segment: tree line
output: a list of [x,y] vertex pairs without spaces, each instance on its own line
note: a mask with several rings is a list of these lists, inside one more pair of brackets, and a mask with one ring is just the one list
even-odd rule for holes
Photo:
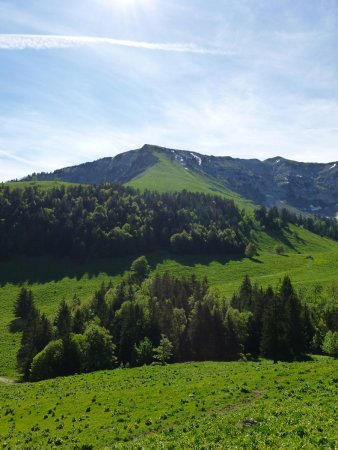
[[19,254],[30,255],[53,254],[83,259],[89,256],[111,257],[116,255],[137,254],[161,248],[169,249],[177,253],[213,253],[218,252],[244,255],[245,248],[248,243],[252,222],[232,201],[209,195],[184,191],[175,193],[161,193],[150,191],[141,192],[118,184],[106,184],[98,186],[61,186],[46,190],[36,186],[10,190],[8,186],[0,186],[0,257],[8,257]]
[[[102,284],[89,303],[82,304],[75,296],[71,304],[62,301],[53,320],[49,320],[36,309],[31,291],[22,288],[15,304],[15,315],[21,318],[24,324],[21,345],[18,354],[18,366],[24,379],[34,381],[57,376],[113,368],[119,366],[134,366],[148,364],[157,361],[161,363],[210,360],[229,361],[244,358],[266,357],[275,360],[293,361],[301,358],[305,353],[322,351],[334,355],[338,352],[337,320],[332,321],[332,315],[319,314],[301,302],[288,276],[284,277],[278,289],[264,289],[252,284],[249,277],[245,277],[238,292],[228,301],[209,288],[207,279],[200,281],[194,276],[180,280],[167,273],[150,273],[146,257],[140,257],[133,262],[131,269],[117,285]],[[337,319],[337,306],[333,307]]]
[[261,226],[270,231],[279,231],[282,229],[287,227],[289,223],[299,226],[301,226],[314,233],[319,235],[328,237],[334,240],[338,240],[338,224],[337,220],[331,218],[318,216],[308,216],[297,214],[286,209],[278,209],[275,207],[268,209],[263,206],[256,209],[254,213],[255,218]]

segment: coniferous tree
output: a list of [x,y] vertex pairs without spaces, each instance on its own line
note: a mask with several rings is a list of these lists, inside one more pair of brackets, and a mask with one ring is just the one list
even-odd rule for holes
[[278,323],[279,319],[279,315],[280,311],[278,311],[279,303],[277,297],[270,286],[265,293],[264,305],[264,309],[262,321],[262,333],[260,347],[260,351],[263,356],[270,358],[276,363],[281,356],[281,344],[280,327]]
[[72,330],[72,318],[71,314],[70,309],[65,300],[62,300],[55,318],[54,325],[56,326],[57,332],[57,336],[62,339],[65,340],[69,339],[70,334]]
[[239,356],[243,349],[241,347],[237,333],[235,327],[234,322],[229,311],[226,315],[224,323],[225,331],[225,360],[238,360]]
[[35,355],[39,353],[52,339],[52,328],[50,323],[45,316],[41,316],[37,309],[34,306],[31,310],[27,319],[26,325],[23,331],[20,348],[17,355],[17,365],[25,380],[29,378],[31,364]]
[[27,320],[29,315],[31,311],[34,307],[34,302],[33,295],[32,291],[27,289],[23,286],[20,291],[14,306],[14,311],[15,317],[22,318],[23,320]]
[[83,308],[77,308],[74,313],[73,319],[72,322],[72,332],[77,334],[81,334],[84,332],[85,328],[85,323],[86,319],[85,314]]
[[287,336],[285,345],[286,349],[285,353],[289,353],[289,358],[298,358],[305,352],[305,334],[304,319],[301,304],[294,290],[289,277],[285,276],[282,282],[279,294],[281,303],[281,308],[285,308],[285,316],[287,331]]

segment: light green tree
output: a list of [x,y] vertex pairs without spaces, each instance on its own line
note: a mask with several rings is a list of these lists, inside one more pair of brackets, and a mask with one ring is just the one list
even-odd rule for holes
[[162,334],[162,335],[159,346],[154,349],[154,359],[158,361],[162,364],[165,365],[170,359],[172,357],[173,347],[172,343],[170,341],[166,336]]

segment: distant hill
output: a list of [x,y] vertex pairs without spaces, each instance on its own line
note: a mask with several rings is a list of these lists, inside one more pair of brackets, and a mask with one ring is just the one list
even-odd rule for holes
[[42,181],[50,181],[56,179],[66,182],[96,184],[107,182],[121,182],[143,189],[155,189],[161,191],[174,191],[182,189],[219,194],[232,199],[245,206],[251,203],[269,206],[290,207],[304,212],[327,216],[336,217],[338,210],[338,161],[326,164],[297,162],[280,157],[273,158],[262,161],[255,159],[243,159],[228,157],[219,157],[204,155],[194,152],[170,149],[151,145],[144,145],[141,149],[129,151],[116,156],[104,158],[99,160],[57,170],[51,173],[39,173],[26,177],[24,181],[35,179]]

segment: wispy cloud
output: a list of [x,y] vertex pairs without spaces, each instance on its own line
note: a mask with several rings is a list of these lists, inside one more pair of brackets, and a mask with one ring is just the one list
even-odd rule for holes
[[34,164],[33,163],[27,159],[16,155],[1,149],[0,150],[0,161],[4,159],[6,159],[30,165]]
[[42,35],[22,34],[0,34],[0,49],[5,50],[41,49],[70,48],[86,46],[91,46],[104,45],[135,48],[179,53],[187,53],[198,54],[228,56],[235,53],[232,49],[222,49],[202,47],[192,43],[158,43],[116,39],[103,37],[81,36]]

